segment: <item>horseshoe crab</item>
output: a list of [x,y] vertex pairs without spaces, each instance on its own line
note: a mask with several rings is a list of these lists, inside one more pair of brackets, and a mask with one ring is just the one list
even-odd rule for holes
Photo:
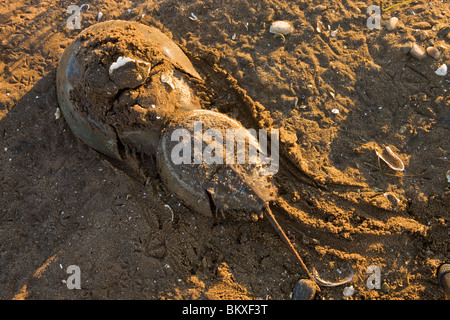
[[161,129],[169,116],[178,110],[186,111],[201,108],[199,100],[195,95],[191,81],[201,78],[183,51],[171,40],[158,29],[135,22],[116,20],[96,24],[82,31],[70,45],[66,48],[61,57],[57,72],[57,96],[62,114],[76,136],[92,148],[112,158],[122,159],[121,146],[126,146],[141,152],[148,153],[155,149]]
[[[220,113],[201,109],[201,102],[196,96],[193,83],[201,78],[187,57],[178,46],[158,30],[138,23],[118,20],[99,23],[86,29],[64,50],[57,72],[57,96],[62,113],[73,132],[83,142],[99,152],[114,159],[124,160],[123,150],[132,149],[144,155],[155,155],[159,173],[166,187],[191,209],[207,216],[232,213],[236,216],[263,215],[268,219],[312,280],[313,278],[301,258],[271,212],[269,203],[275,199],[276,189],[270,180],[270,175],[263,175],[264,166],[258,161],[228,163],[227,156],[236,161],[240,151],[229,154],[225,152],[223,139],[230,130],[235,130],[236,135],[247,140],[250,149],[261,151],[258,142],[240,123]],[[202,153],[205,142],[197,137],[195,132],[197,122],[202,124],[201,134],[209,134],[209,159],[196,156]],[[194,153],[177,159],[176,149],[190,144],[193,138]],[[221,156],[227,163],[208,161]],[[173,132],[183,132],[177,139],[173,139]]]
[[[231,213],[234,219],[240,217],[244,220],[253,214],[266,217],[282,239],[288,246],[301,266],[305,271],[311,280],[315,280],[305,264],[277,221],[269,206],[270,202],[274,201],[277,191],[275,185],[270,180],[271,176],[264,173],[264,166],[250,150],[262,151],[255,137],[238,122],[221,113],[205,110],[198,110],[186,114],[182,114],[171,119],[161,136],[157,156],[157,164],[160,175],[167,188],[173,193],[187,206],[199,213],[211,217],[220,214],[224,217],[227,213]],[[239,141],[244,141],[243,148],[233,146]],[[237,161],[242,151],[244,155],[244,161]],[[183,156],[179,157],[178,151],[182,151]],[[233,137],[230,144],[229,139],[230,133]],[[232,152],[226,149],[232,145]],[[206,138],[199,136],[205,134]]]

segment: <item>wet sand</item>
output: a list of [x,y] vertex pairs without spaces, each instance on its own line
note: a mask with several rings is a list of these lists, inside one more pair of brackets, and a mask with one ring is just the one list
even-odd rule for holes
[[[361,1],[194,1],[119,1],[97,0],[82,8],[80,29],[68,29],[68,1],[1,1],[0,6],[0,178],[0,299],[290,299],[295,282],[306,276],[268,221],[212,220],[189,210],[167,191],[156,172],[147,172],[148,179],[131,173],[83,144],[74,136],[63,117],[54,117],[58,107],[55,84],[56,70],[61,54],[82,29],[101,21],[116,19],[131,20],[158,27],[183,48],[210,89],[202,98],[206,108],[218,110],[241,122],[248,129],[280,129],[281,167],[274,179],[279,193],[274,213],[310,270],[314,269],[327,281],[340,281],[353,272],[353,281],[343,286],[322,287],[314,299],[398,299],[439,300],[444,296],[435,276],[438,266],[449,259],[450,188],[445,174],[450,168],[450,142],[449,77],[434,73],[443,63],[450,65],[449,8],[443,1],[415,1],[381,12],[381,30],[367,28],[369,2]],[[424,50],[433,45],[441,54],[438,60],[429,56],[419,59],[403,52],[407,42],[414,42]],[[389,146],[406,167],[404,171],[393,170],[376,154]],[[291,22],[295,30],[283,38],[269,32],[270,24],[278,19]],[[78,265],[81,271],[81,289],[67,289],[69,265]],[[368,268],[375,264],[381,271],[381,288],[372,290],[367,286]],[[395,29],[389,32],[385,26],[392,15],[400,19]],[[344,287],[352,285],[356,291],[349,297],[343,297]],[[400,163],[394,156],[385,156],[392,162]]]

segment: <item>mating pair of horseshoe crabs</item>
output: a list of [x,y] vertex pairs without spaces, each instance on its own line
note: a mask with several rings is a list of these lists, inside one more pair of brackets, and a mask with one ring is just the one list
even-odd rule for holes
[[[202,109],[192,85],[196,81],[201,81],[201,77],[183,51],[171,40],[156,28],[129,21],[108,21],[88,27],[66,48],[61,58],[57,73],[57,95],[62,114],[76,136],[90,147],[111,158],[126,161],[124,150],[132,150],[144,155],[154,156],[159,174],[167,188],[187,206],[197,212],[208,216],[228,213],[263,214],[270,222],[283,240],[287,244],[310,279],[314,279],[271,211],[269,205],[277,191],[268,175],[262,175],[262,163],[207,164],[203,161],[195,164],[173,163],[172,151],[179,141],[172,141],[172,133],[178,129],[184,129],[195,139],[194,122],[201,122],[204,130],[212,127],[225,135],[227,129],[237,129],[240,134],[247,135],[248,131],[238,122],[221,113]],[[259,150],[258,141],[250,139],[249,143]]]

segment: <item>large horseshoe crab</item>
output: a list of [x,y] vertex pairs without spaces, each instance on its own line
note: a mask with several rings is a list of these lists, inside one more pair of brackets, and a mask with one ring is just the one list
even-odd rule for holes
[[[313,277],[272,213],[269,205],[276,193],[276,188],[270,180],[270,175],[263,174],[264,166],[257,161],[239,162],[227,160],[223,140],[229,130],[235,130],[236,135],[247,139],[249,148],[261,151],[257,140],[238,122],[221,113],[201,109],[201,104],[195,93],[193,82],[201,78],[183,51],[171,40],[157,29],[134,22],[120,21],[108,21],[88,27],[65,50],[61,58],[57,73],[57,95],[62,114],[76,136],[90,147],[113,159],[124,160],[123,150],[129,148],[142,154],[155,156],[159,174],[167,188],[187,206],[199,213],[209,216],[227,215],[231,212],[235,216],[257,214],[266,217],[292,252],[310,279]],[[216,130],[210,137],[209,148],[213,140],[215,147],[210,154],[212,158],[219,157],[222,161],[211,162],[203,158],[197,159],[195,152],[202,151],[206,140],[196,141],[196,123],[202,123],[201,134]],[[180,157],[180,146],[190,145],[193,140],[194,152]],[[239,150],[230,155],[235,161]],[[174,139],[174,133],[178,130],[183,132]]]

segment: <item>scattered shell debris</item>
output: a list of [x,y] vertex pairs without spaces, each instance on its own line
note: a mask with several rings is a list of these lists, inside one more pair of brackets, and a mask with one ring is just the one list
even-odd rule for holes
[[270,33],[277,34],[275,35],[280,34],[284,36],[289,34],[293,32],[294,31],[294,27],[293,26],[290,22],[286,21],[276,21],[272,23],[269,29]]
[[[396,171],[404,171],[405,167],[405,166],[402,160],[393,152],[389,146],[388,146],[384,149],[386,150],[388,155],[391,159],[391,161],[388,161],[383,154],[376,149],[376,153],[379,159],[383,160],[390,168]],[[394,161],[394,164],[390,163]]]
[[438,68],[435,72],[437,75],[442,76],[446,76],[448,71],[447,65],[445,64],[444,64]]

